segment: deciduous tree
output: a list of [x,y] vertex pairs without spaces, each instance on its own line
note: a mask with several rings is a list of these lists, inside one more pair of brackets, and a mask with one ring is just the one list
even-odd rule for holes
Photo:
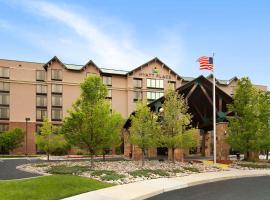
[[157,123],[157,118],[155,114],[151,112],[149,107],[148,107],[146,102],[138,102],[137,105],[135,113],[131,118],[130,137],[130,143],[134,145],[137,145],[142,151],[142,157],[141,155],[142,162],[142,166],[144,166],[145,152],[148,148],[155,147],[157,147],[158,142],[158,138],[160,134],[160,126],[158,122]]
[[9,151],[11,151],[21,146],[22,146],[22,142],[24,141],[24,131],[23,133],[22,129],[16,128],[14,129],[13,129],[0,133],[0,152],[5,153],[9,153]]
[[72,108],[69,112],[69,115],[65,119],[62,127],[62,131],[70,144],[89,151],[91,155],[91,166],[93,167],[94,162],[93,157],[96,151],[99,150],[104,149],[105,146],[110,148],[114,145],[118,145],[118,139],[116,135],[120,128],[122,123],[121,115],[113,112],[111,114],[110,106],[107,100],[105,99],[107,95],[107,89],[100,78],[100,77],[92,75],[86,78],[84,82],[81,85],[81,94],[77,101],[73,104]]
[[183,97],[176,92],[172,87],[168,87],[168,88],[165,92],[165,98],[164,103],[162,106],[162,113],[161,111],[162,119],[162,131],[161,144],[165,147],[172,150],[172,161],[175,162],[174,155],[175,148],[186,149],[196,146],[196,130],[190,127],[191,120],[192,116],[188,112],[188,106],[186,102]]
[[53,126],[51,122],[46,118],[45,118],[40,129],[39,135],[38,133],[36,136],[36,143],[38,147],[39,150],[46,152],[47,156],[47,160],[51,159],[50,158],[50,154],[60,149],[68,149],[69,147],[63,135],[59,133],[56,132],[57,128]]

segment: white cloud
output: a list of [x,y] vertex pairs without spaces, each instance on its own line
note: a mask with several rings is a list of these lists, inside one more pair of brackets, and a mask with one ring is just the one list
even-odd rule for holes
[[[156,56],[165,61],[170,66],[175,69],[175,66],[182,64],[182,58],[184,57],[183,44],[178,30],[161,31],[162,33],[155,39],[151,38],[146,42],[143,43],[134,36],[132,26],[128,25],[116,20],[115,21],[108,16],[92,18],[83,14],[66,5],[60,5],[43,1],[35,1],[29,0],[23,2],[21,5],[29,11],[36,15],[50,20],[50,22],[59,24],[59,30],[68,28],[73,34],[47,35],[44,33],[32,30],[31,35],[35,35],[36,41],[44,41],[37,43],[47,51],[64,59],[63,62],[78,62],[81,64],[89,59],[93,59],[99,66],[127,69],[131,69],[149,60]],[[160,30],[156,30],[155,32],[160,32]],[[102,21],[99,19],[105,19]],[[54,41],[51,41],[52,37]],[[60,43],[55,43],[57,41]]]
[[[99,62],[102,62],[102,64],[108,66],[108,65],[117,66],[120,64],[123,66],[129,65],[135,61],[134,57],[139,60],[145,59],[145,56],[133,46],[132,41],[126,38],[121,39],[112,37],[100,29],[95,25],[78,14],[66,8],[61,7],[51,3],[40,1],[31,1],[27,3],[35,10],[35,13],[39,13],[40,15],[49,17],[51,19],[56,20],[76,32],[79,36],[87,41],[89,46],[95,51],[98,57]],[[68,40],[66,39],[61,39],[62,42]]]

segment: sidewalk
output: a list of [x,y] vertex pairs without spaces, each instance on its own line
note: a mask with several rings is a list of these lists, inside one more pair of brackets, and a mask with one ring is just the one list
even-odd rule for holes
[[85,193],[64,199],[65,200],[119,200],[132,200],[143,199],[169,191],[184,188],[195,185],[217,181],[236,178],[258,176],[265,176],[270,175],[270,170],[246,170],[230,169],[230,171],[213,172],[194,174],[188,176],[172,178],[162,178],[143,181],[137,182],[124,185],[119,185],[108,188],[103,189]]

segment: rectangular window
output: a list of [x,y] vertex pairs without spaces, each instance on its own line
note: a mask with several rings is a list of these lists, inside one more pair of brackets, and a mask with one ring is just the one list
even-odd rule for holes
[[133,81],[135,89],[136,88],[142,88],[142,79],[134,78]]
[[108,92],[106,98],[112,98],[112,90],[110,89],[108,89]]
[[108,86],[112,86],[112,77],[110,76],[103,76],[103,84]]
[[9,92],[10,90],[10,83],[6,82],[0,82],[0,91]]
[[52,95],[52,106],[61,107],[62,105],[62,96],[60,95]]
[[52,77],[51,75],[51,80],[55,80],[60,81],[62,80],[62,70],[58,69],[52,69],[52,74],[51,72]]
[[36,96],[36,106],[39,107],[47,107],[47,96],[41,95],[43,96]]
[[0,67],[0,78],[9,78],[9,68],[5,67]]
[[147,79],[147,87],[150,88],[164,88],[164,81],[159,79]]
[[176,82],[174,81],[168,81],[168,85],[169,84],[174,88],[172,89],[176,89]]
[[9,119],[9,108],[7,107],[0,107],[0,119]]
[[134,91],[134,101],[142,100],[142,92],[140,91]]
[[45,71],[43,70],[37,70],[36,73],[36,80],[39,81],[45,81]]
[[0,105],[9,105],[9,93],[0,93]]
[[36,119],[39,121],[43,121],[45,117],[46,119],[47,115],[47,109],[37,109],[36,112]]
[[36,93],[39,94],[47,94],[47,86],[45,85],[36,85]]
[[52,93],[62,93],[62,88],[63,90],[62,85],[58,84],[52,84]]
[[0,132],[3,132],[8,131],[9,127],[9,124],[0,124]]
[[52,110],[52,120],[57,121],[61,121],[62,119],[62,109],[58,109],[54,108]]
[[147,92],[147,99],[150,100],[155,100],[161,98],[164,94],[164,92]]

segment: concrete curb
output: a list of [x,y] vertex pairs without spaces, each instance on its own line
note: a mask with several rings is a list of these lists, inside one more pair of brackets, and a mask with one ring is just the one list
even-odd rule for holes
[[143,181],[128,184],[124,185],[119,185],[90,192],[85,193],[64,199],[65,200],[99,200],[103,199],[110,200],[139,200],[144,199],[167,192],[174,190],[185,188],[208,183],[227,180],[231,179],[252,177],[265,176],[270,176],[270,170],[239,170],[231,169],[230,171],[224,172],[213,172],[194,174],[188,176],[171,178],[162,178]]

